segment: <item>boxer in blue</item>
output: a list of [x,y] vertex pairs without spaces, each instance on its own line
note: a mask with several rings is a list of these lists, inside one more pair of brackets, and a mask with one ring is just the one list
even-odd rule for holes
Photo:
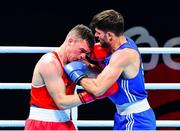
[[[106,57],[103,61],[104,66],[102,72],[95,78],[88,78],[85,71],[78,66],[78,68],[71,63],[66,66],[65,70],[69,77],[75,82],[80,85],[87,91],[93,94],[96,98],[100,96],[106,92],[114,83],[118,83],[118,90],[116,91],[109,97],[116,106],[117,110],[114,116],[114,130],[156,130],[156,119],[153,111],[149,104],[147,99],[148,95],[145,89],[145,84],[142,63],[141,55],[134,41],[128,37],[124,35],[124,19],[122,15],[118,12],[114,10],[106,10],[101,12],[94,16],[90,24],[91,29],[95,32],[95,35],[99,40],[102,46],[106,45],[106,47],[110,48],[110,52],[108,52]],[[82,94],[81,99],[87,98],[91,99],[90,97],[84,96]],[[98,53],[99,52],[93,52]]]

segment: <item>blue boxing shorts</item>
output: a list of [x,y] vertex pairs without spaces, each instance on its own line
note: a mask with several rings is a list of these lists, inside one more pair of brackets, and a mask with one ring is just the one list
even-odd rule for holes
[[114,116],[114,130],[129,130],[127,131],[136,130],[156,130],[156,120],[155,115],[152,109],[149,105],[147,101],[147,99],[143,99],[145,100],[142,100],[125,108],[124,109],[122,105],[116,105],[117,111]]
[[114,118],[114,128],[112,129],[117,130],[129,130],[127,131],[136,130],[156,130],[156,120],[153,110],[151,108],[146,111],[139,113],[134,113],[126,115],[120,115],[117,113],[115,113]]

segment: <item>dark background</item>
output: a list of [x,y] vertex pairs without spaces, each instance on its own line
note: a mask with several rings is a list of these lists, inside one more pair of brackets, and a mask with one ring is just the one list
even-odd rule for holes
[[[50,1],[28,1],[8,0],[0,2],[0,46],[37,46],[56,47],[60,46],[69,30],[75,25],[80,23],[88,25],[94,14],[106,9],[114,9],[122,13],[125,19],[125,30],[135,26],[142,26],[146,28],[153,37],[155,37],[158,42],[159,47],[163,47],[165,42],[171,38],[180,36],[180,16],[179,5],[177,1],[139,0],[134,1],[132,0],[90,0],[92,1],[80,0]],[[30,83],[34,66],[42,54],[0,54],[0,68],[1,72],[0,79],[0,83]],[[0,100],[1,104],[0,113],[0,120],[24,120],[28,117],[29,107],[29,90],[0,90]],[[87,105],[79,106],[79,112],[78,119],[83,120],[113,120],[113,112],[116,110],[108,99],[103,99]],[[163,113],[174,112],[179,112],[179,97],[176,98],[171,105],[173,105],[173,111],[168,108],[167,104],[160,107],[155,107],[152,102],[157,118],[159,118]],[[150,96],[156,95],[156,91],[151,91]],[[169,95],[171,91],[165,92],[163,97]],[[172,118],[180,119],[179,114]],[[163,81],[156,81],[150,80],[147,82],[161,82]],[[164,82],[169,82],[168,80],[164,79]],[[154,99],[151,97],[150,103]],[[177,81],[172,82],[180,82],[178,78]],[[18,128],[9,128],[13,130]],[[8,128],[0,128],[1,129],[10,129]],[[105,128],[109,130],[113,128]],[[160,58],[160,63],[163,63]],[[179,58],[177,55],[174,57]],[[171,94],[174,94],[173,90]],[[168,117],[164,118],[168,120]],[[179,93],[179,91],[175,91]]]

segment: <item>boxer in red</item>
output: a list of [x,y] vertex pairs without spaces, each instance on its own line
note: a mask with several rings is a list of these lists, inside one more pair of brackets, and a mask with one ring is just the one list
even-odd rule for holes
[[[77,60],[81,60],[85,57],[85,53],[81,51],[80,47],[90,53],[90,47],[94,46],[94,37],[92,34],[91,30],[87,27],[83,25],[77,25],[69,32],[63,44],[58,48],[54,51],[43,55],[37,63],[34,70],[32,80],[31,98],[30,103],[30,111],[29,116],[25,124],[25,130],[76,130],[75,126],[71,120],[71,108],[83,104],[77,94],[74,94],[74,90],[76,85],[70,80],[69,80],[64,72],[64,65],[72,61]],[[92,101],[86,101],[87,104]]]
[[[64,71],[64,66],[73,61],[78,61],[76,60],[82,61],[86,60],[86,56],[91,50],[94,46],[95,41],[91,31],[89,28],[83,25],[77,25],[69,32],[63,44],[58,48],[54,51],[46,54],[42,56],[35,66],[32,78],[32,84],[30,106],[30,111],[29,116],[25,123],[25,130],[76,130],[75,126],[71,119],[71,108],[82,104],[86,104],[92,102],[96,99],[101,99],[105,97],[113,94],[117,89],[117,85],[115,83],[112,87],[114,92],[108,91],[99,97],[95,97],[91,94],[85,91],[81,92],[78,94],[74,94],[74,90],[76,85],[67,77]],[[88,66],[84,63],[80,65],[77,62],[76,65],[78,67],[85,70],[88,70]]]

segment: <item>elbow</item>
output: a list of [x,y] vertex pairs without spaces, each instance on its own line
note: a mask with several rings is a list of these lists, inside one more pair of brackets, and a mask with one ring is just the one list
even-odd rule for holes
[[57,102],[59,103],[57,105],[60,110],[65,110],[69,108],[61,102]]
[[96,97],[102,96],[104,93],[105,92],[101,89],[96,88],[93,92],[93,95]]
[[61,110],[65,110],[69,108],[69,107],[65,102],[65,100],[61,99],[60,99],[57,101],[56,102],[57,107]]
[[58,107],[60,110],[64,110],[69,109],[67,107],[62,105],[58,105]]

